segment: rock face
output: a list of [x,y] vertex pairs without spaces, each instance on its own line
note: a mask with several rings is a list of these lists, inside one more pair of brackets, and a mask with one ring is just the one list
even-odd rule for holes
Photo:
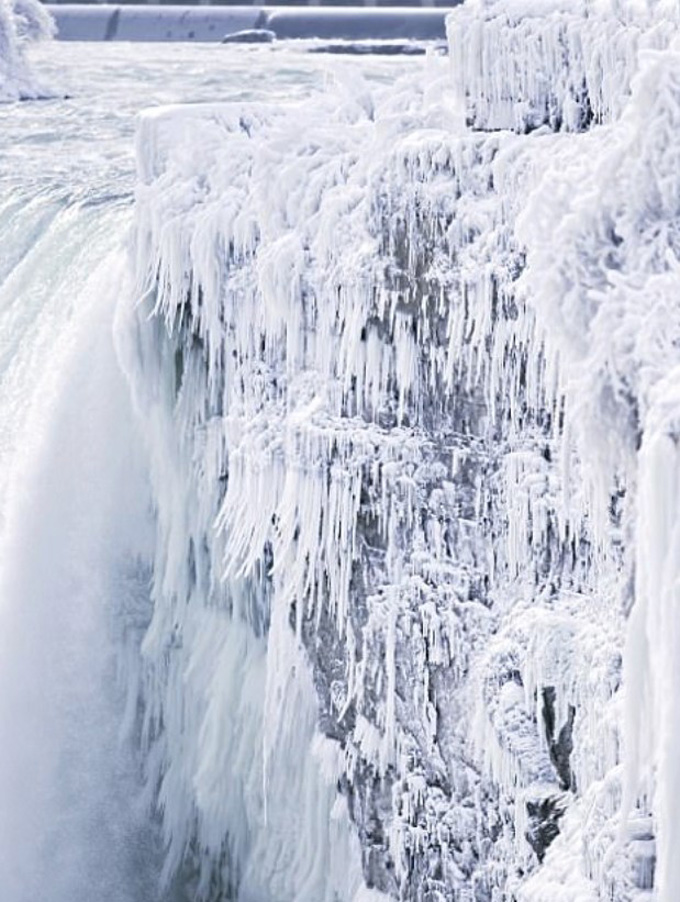
[[680,60],[671,50],[645,56],[639,48],[671,45],[676,19],[592,9],[567,12],[550,3],[528,15],[516,4],[461,7],[448,20],[452,60],[447,89],[433,59],[427,84],[369,88],[359,80],[306,103],[177,109],[148,114],[140,123],[137,225],[138,303],[121,328],[122,352],[148,435],[158,519],[153,612],[144,644],[143,734],[169,844],[168,875],[181,871],[197,899],[284,899],[523,900],[643,899],[654,884],[659,900],[675,899],[672,743],[677,716],[673,690],[677,442],[674,373],[679,372],[678,263]]

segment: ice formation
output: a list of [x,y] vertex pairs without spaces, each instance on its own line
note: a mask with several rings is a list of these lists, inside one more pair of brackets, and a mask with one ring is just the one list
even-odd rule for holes
[[327,900],[375,898],[539,902],[680,898],[680,860],[677,855],[677,592],[678,354],[680,57],[673,8],[514,2],[464,5],[449,17],[450,62],[428,57],[423,85],[370,86],[340,70],[326,94],[304,104],[239,104],[160,109],[144,115],[139,126],[135,305],[122,306],[117,338],[150,453],[157,526],[152,617],[143,646],[139,688],[150,785],[156,788],[168,846],[167,874],[184,873],[198,899]]
[[29,66],[25,54],[27,45],[34,41],[52,37],[54,30],[53,21],[46,9],[38,0],[0,0],[0,102],[4,102],[38,97],[44,93]]

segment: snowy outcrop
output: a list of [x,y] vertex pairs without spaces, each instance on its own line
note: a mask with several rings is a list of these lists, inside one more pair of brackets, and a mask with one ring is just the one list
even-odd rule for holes
[[613,0],[469,0],[449,17],[447,26],[453,83],[469,125],[480,130],[509,129],[524,132],[545,125],[557,130],[582,131],[594,123],[610,122],[619,116],[630,95],[631,80],[637,70],[639,51],[666,48],[677,33],[679,17],[677,3],[625,2]]
[[55,31],[51,16],[38,0],[0,0],[0,102],[34,98],[44,95],[44,91],[36,80],[28,64],[25,54],[27,45],[35,41],[51,37]]
[[538,313],[561,358],[567,405],[573,409],[574,438],[601,497],[617,482],[628,493],[624,555],[630,575],[625,608],[635,601],[627,632],[626,679],[628,808],[633,804],[637,790],[652,803],[658,835],[658,863],[655,882],[660,900],[675,899],[680,891],[680,869],[677,858],[675,731],[680,722],[676,687],[676,639],[678,610],[674,587],[675,533],[679,498],[675,449],[678,419],[677,392],[680,337],[677,303],[680,275],[678,233],[680,209],[680,159],[675,135],[680,121],[680,55],[671,52],[646,54],[633,88],[633,98],[619,121],[591,144],[588,171],[572,148],[555,161],[526,212],[520,231],[532,249],[527,258],[526,285],[536,295]]
[[[341,70],[329,91],[305,102],[174,108],[145,113],[139,126],[135,305],[121,308],[120,348],[149,444],[157,522],[153,612],[144,642],[140,694],[149,779],[165,821],[169,873],[191,882],[196,898],[261,900],[458,899],[478,902],[677,899],[680,887],[675,860],[676,651],[678,278],[680,59],[674,51],[674,13],[652,24],[658,10],[573,9],[463,6],[450,19],[454,80],[448,62],[429,57],[423,85],[371,86]],[[608,57],[597,33],[613,36]],[[497,69],[487,53],[498,38]]]

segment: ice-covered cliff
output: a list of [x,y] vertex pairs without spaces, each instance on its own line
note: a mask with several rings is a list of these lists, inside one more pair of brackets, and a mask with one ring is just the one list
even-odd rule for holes
[[168,844],[167,875],[182,872],[195,898],[257,900],[448,899],[534,902],[678,899],[680,884],[676,842],[677,624],[679,314],[680,68],[674,10],[549,3],[466,5],[449,18],[450,61],[428,57],[421,84],[370,85],[340,69],[327,93],[310,101],[165,109],[144,115],[139,127],[135,306],[122,307],[117,337],[151,455],[157,526],[153,603],[138,676],[149,784],[156,792]]
[[36,0],[0,0],[0,102],[39,97],[45,93],[45,89],[40,86],[26,59],[26,48],[31,42],[51,37],[54,31],[52,18],[41,3]]

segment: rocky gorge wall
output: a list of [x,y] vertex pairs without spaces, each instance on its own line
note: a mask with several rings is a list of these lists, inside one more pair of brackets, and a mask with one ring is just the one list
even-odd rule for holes
[[119,347],[147,436],[157,517],[153,607],[141,650],[142,739],[168,842],[167,877],[182,872],[196,898],[474,900],[675,900],[680,883],[674,840],[675,624],[677,315],[680,82],[676,11],[550,4],[466,4],[448,18],[450,60],[428,57],[421,84],[371,85],[348,73],[311,102],[173,108],[147,113],[139,126],[135,304],[120,305]]

